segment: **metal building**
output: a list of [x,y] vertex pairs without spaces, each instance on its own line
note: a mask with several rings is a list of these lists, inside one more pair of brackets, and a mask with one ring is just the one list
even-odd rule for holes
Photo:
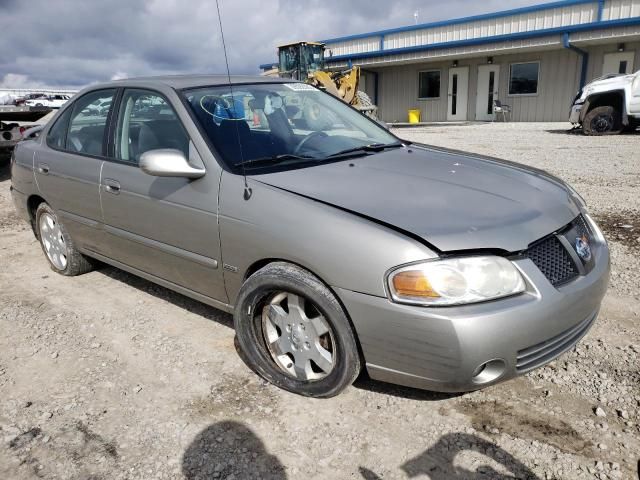
[[353,35],[325,40],[328,64],[332,68],[360,65],[364,73],[362,87],[378,105],[381,118],[388,122],[406,122],[408,109],[420,109],[422,121],[455,121],[492,120],[494,100],[511,106],[513,121],[567,121],[570,104],[581,84],[608,73],[632,73],[640,68],[640,0],[565,0],[523,8],[464,18]]

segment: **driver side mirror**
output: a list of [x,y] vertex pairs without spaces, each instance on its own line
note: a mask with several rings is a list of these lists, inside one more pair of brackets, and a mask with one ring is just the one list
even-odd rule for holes
[[140,158],[139,163],[141,170],[150,175],[161,177],[181,177],[193,179],[201,178],[207,172],[202,168],[197,168],[190,165],[182,152],[176,149],[155,149],[143,153]]

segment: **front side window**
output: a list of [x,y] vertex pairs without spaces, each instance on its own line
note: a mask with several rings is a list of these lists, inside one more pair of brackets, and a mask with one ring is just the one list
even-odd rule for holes
[[217,86],[186,90],[184,94],[201,128],[225,163],[233,169],[243,161],[247,168],[272,164],[299,165],[304,162],[314,164],[333,160],[346,150],[359,149],[384,149],[387,145],[400,146],[397,138],[340,100],[313,87],[302,83],[274,83],[227,86]]
[[509,95],[532,95],[538,93],[539,69],[539,62],[533,62],[529,63],[519,63],[510,65]]
[[426,71],[422,72],[419,72],[419,86],[418,99],[425,99],[440,98],[440,80],[441,76],[440,71]]
[[104,101],[113,99],[115,93],[115,89],[108,90],[101,90],[88,93],[77,100],[74,104],[66,139],[65,149],[70,151],[88,155],[103,156],[103,141],[110,108],[100,108]]
[[163,149],[175,149],[181,151],[187,158],[189,149],[189,138],[176,113],[163,96],[157,93],[145,90],[135,89],[127,89],[124,93],[119,113],[116,141],[116,158],[123,161],[137,164],[142,154],[150,150]]

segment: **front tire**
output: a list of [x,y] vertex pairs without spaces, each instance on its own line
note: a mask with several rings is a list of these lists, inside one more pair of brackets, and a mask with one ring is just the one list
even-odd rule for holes
[[63,224],[59,220],[56,214],[50,206],[45,203],[41,203],[36,210],[36,229],[39,242],[52,270],[62,275],[69,276],[74,276],[89,272],[94,268],[90,260],[79,252],[76,247]]
[[304,396],[326,398],[337,395],[353,382],[360,372],[361,364],[357,343],[350,322],[336,297],[319,279],[300,267],[282,262],[276,262],[268,265],[249,277],[240,291],[234,314],[234,324],[239,345],[244,359],[250,368],[266,380],[279,387]]
[[583,130],[586,135],[592,136],[620,134],[623,130],[621,114],[613,106],[600,106],[589,111],[585,117],[583,123]]

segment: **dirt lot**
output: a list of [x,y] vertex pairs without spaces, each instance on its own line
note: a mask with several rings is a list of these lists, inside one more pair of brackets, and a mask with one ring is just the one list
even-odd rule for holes
[[636,479],[640,450],[640,261],[640,135],[592,138],[566,133],[566,124],[497,124],[493,125],[439,126],[397,131],[404,138],[501,157],[543,168],[570,181],[588,202],[610,238],[613,257],[612,283],[597,324],[577,348],[544,368],[513,381],[470,394],[449,396],[391,386],[362,379],[338,398],[316,401],[283,392],[259,380],[242,362],[235,351],[231,316],[109,267],[77,278],[64,278],[51,272],[30,230],[15,217],[9,196],[8,171],[0,169],[0,479],[58,478],[89,479],[248,478],[283,479],[380,479],[609,478]]

